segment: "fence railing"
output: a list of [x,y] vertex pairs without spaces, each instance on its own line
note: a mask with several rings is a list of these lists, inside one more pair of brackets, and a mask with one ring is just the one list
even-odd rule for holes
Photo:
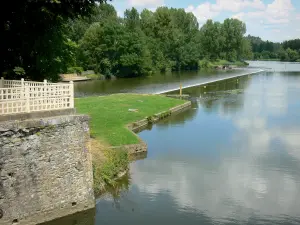
[[5,80],[1,77],[0,84],[0,115],[3,115],[19,113],[26,113],[42,111],[46,111],[63,109],[74,108],[74,86],[72,81],[66,84],[64,83],[48,83],[45,79],[44,82],[38,82],[26,81],[25,82],[23,78],[21,81],[17,80]]

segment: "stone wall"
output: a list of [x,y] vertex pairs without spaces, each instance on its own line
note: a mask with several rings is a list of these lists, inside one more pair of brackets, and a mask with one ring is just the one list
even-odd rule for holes
[[23,224],[37,224],[80,211],[95,207],[93,187],[93,180],[91,155],[89,149],[89,120],[88,116],[72,115],[67,116],[51,117],[40,119],[30,119],[22,121],[14,121],[0,122],[0,225]]
[[158,113],[152,116],[151,117],[151,122],[146,118],[127,125],[127,128],[133,132],[137,137],[140,143],[136,144],[127,145],[112,147],[114,149],[123,149],[127,150],[130,155],[134,155],[143,153],[147,152],[148,148],[147,144],[141,139],[140,140],[139,136],[135,134],[141,131],[150,125],[168,117],[172,115],[174,115],[183,111],[191,107],[191,102],[189,101],[175,107],[171,108],[167,111]]

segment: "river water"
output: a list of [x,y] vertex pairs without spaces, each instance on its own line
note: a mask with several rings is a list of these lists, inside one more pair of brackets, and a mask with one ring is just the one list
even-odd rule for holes
[[80,225],[151,224],[199,224],[203,225],[222,224],[300,224],[300,68],[300,64],[280,64],[264,62],[263,67],[268,68],[268,72],[264,72],[254,75],[241,77],[190,88],[184,89],[184,94],[191,94],[192,108],[184,112],[162,121],[143,131],[138,135],[149,145],[148,154],[141,159],[132,163],[130,167],[130,174],[112,194],[108,193],[97,200],[96,212],[92,211],[80,216],[69,217],[69,220],[58,220],[51,224],[64,225],[76,224]]
[[155,74],[150,77],[146,77],[132,78],[112,80],[102,80],[81,82],[75,83],[75,91],[76,97],[88,96],[95,95],[101,95],[117,93],[139,93],[156,94],[169,91],[175,89],[179,89],[180,83],[183,87],[187,87],[193,85],[199,85],[204,83],[228,78],[234,76],[240,76],[244,74],[254,73],[260,70],[254,66],[253,68],[247,69],[224,70],[218,71],[188,71],[178,72],[159,74]]

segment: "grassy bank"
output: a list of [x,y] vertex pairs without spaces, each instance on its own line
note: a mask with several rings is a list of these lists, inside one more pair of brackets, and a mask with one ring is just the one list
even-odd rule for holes
[[[126,125],[153,115],[160,112],[165,111],[171,108],[184,103],[185,101],[177,99],[169,98],[163,96],[153,95],[122,94],[121,94],[106,96],[81,98],[75,100],[75,105],[79,113],[87,114],[91,116],[90,129],[91,127],[91,135],[95,138],[106,143],[113,146],[117,146],[138,143],[138,138],[130,131],[126,127]],[[136,112],[128,111],[131,109],[136,109]]]
[[97,195],[105,191],[108,188],[117,186],[117,181],[119,178],[120,173],[123,173],[127,171],[129,166],[129,158],[128,153],[124,150],[113,150],[109,148],[109,146],[95,139],[91,139],[91,147],[92,159],[93,169],[94,191],[96,195]]
[[225,60],[219,60],[211,61],[204,59],[199,61],[199,68],[204,69],[213,69],[219,67],[227,66],[236,67],[244,67],[250,65],[246,62],[242,61],[236,61],[232,62]]
[[[75,100],[75,105],[79,113],[88,114],[91,118],[90,124],[91,132],[91,150],[93,161],[94,189],[95,193],[97,194],[101,193],[111,186],[116,186],[117,184],[116,180],[120,174],[128,170],[129,162],[129,158],[128,153],[124,150],[116,150],[110,149],[110,146],[117,146],[131,144],[135,144],[139,142],[137,136],[127,129],[126,125],[153,115],[160,112],[169,110],[171,108],[184,103],[186,101],[154,95],[120,94],[106,96],[81,98]],[[133,111],[128,109],[135,109]]]
[[279,59],[255,59],[255,61],[282,61]]

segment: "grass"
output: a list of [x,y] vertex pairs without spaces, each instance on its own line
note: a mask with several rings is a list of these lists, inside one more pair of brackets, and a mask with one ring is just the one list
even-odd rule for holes
[[[157,95],[118,94],[115,95],[96,97],[91,97],[76,99],[75,104],[78,112],[90,115],[91,119],[90,123],[91,135],[95,138],[91,138],[91,151],[93,162],[94,192],[98,194],[110,189],[113,187],[117,187],[118,185],[117,179],[119,174],[127,170],[129,165],[129,156],[126,150],[117,149],[110,149],[110,145],[117,146],[128,144],[135,144],[139,142],[137,136],[127,129],[126,125],[145,118],[151,119],[154,114],[165,111],[161,116],[162,118],[170,114],[169,109],[185,102],[185,101]],[[131,112],[127,109],[137,109],[137,112]],[[118,188],[112,188],[113,191]]]
[[262,61],[281,61],[279,58],[275,59],[265,59],[261,58],[263,59],[257,59],[255,60]]
[[[75,105],[79,113],[88,114],[91,118],[90,124],[91,134],[96,139],[113,146],[118,146],[130,144],[135,144],[139,143],[138,137],[126,128],[126,125],[153,115],[160,112],[167,111],[171,108],[184,103],[185,101],[178,99],[168,98],[163,96],[155,95],[122,94],[116,94],[107,96],[81,98],[75,100]],[[129,112],[129,109],[137,109],[137,112]]]
[[94,80],[100,80],[103,79],[101,80],[105,79],[105,76],[104,75],[96,74],[89,74],[85,75],[86,77],[91,79]]
[[119,173],[128,170],[129,162],[129,157],[127,151],[119,149],[120,150],[114,150],[110,149],[108,145],[94,139],[91,139],[91,149],[92,159],[93,171],[94,189],[95,195],[105,191],[107,188],[116,186],[118,178]]
[[244,67],[249,65],[249,64],[243,61],[237,61],[231,62],[226,60],[218,59],[214,61],[206,60],[208,59],[204,59],[199,61],[199,67],[203,69],[213,69],[219,66],[229,66]]

